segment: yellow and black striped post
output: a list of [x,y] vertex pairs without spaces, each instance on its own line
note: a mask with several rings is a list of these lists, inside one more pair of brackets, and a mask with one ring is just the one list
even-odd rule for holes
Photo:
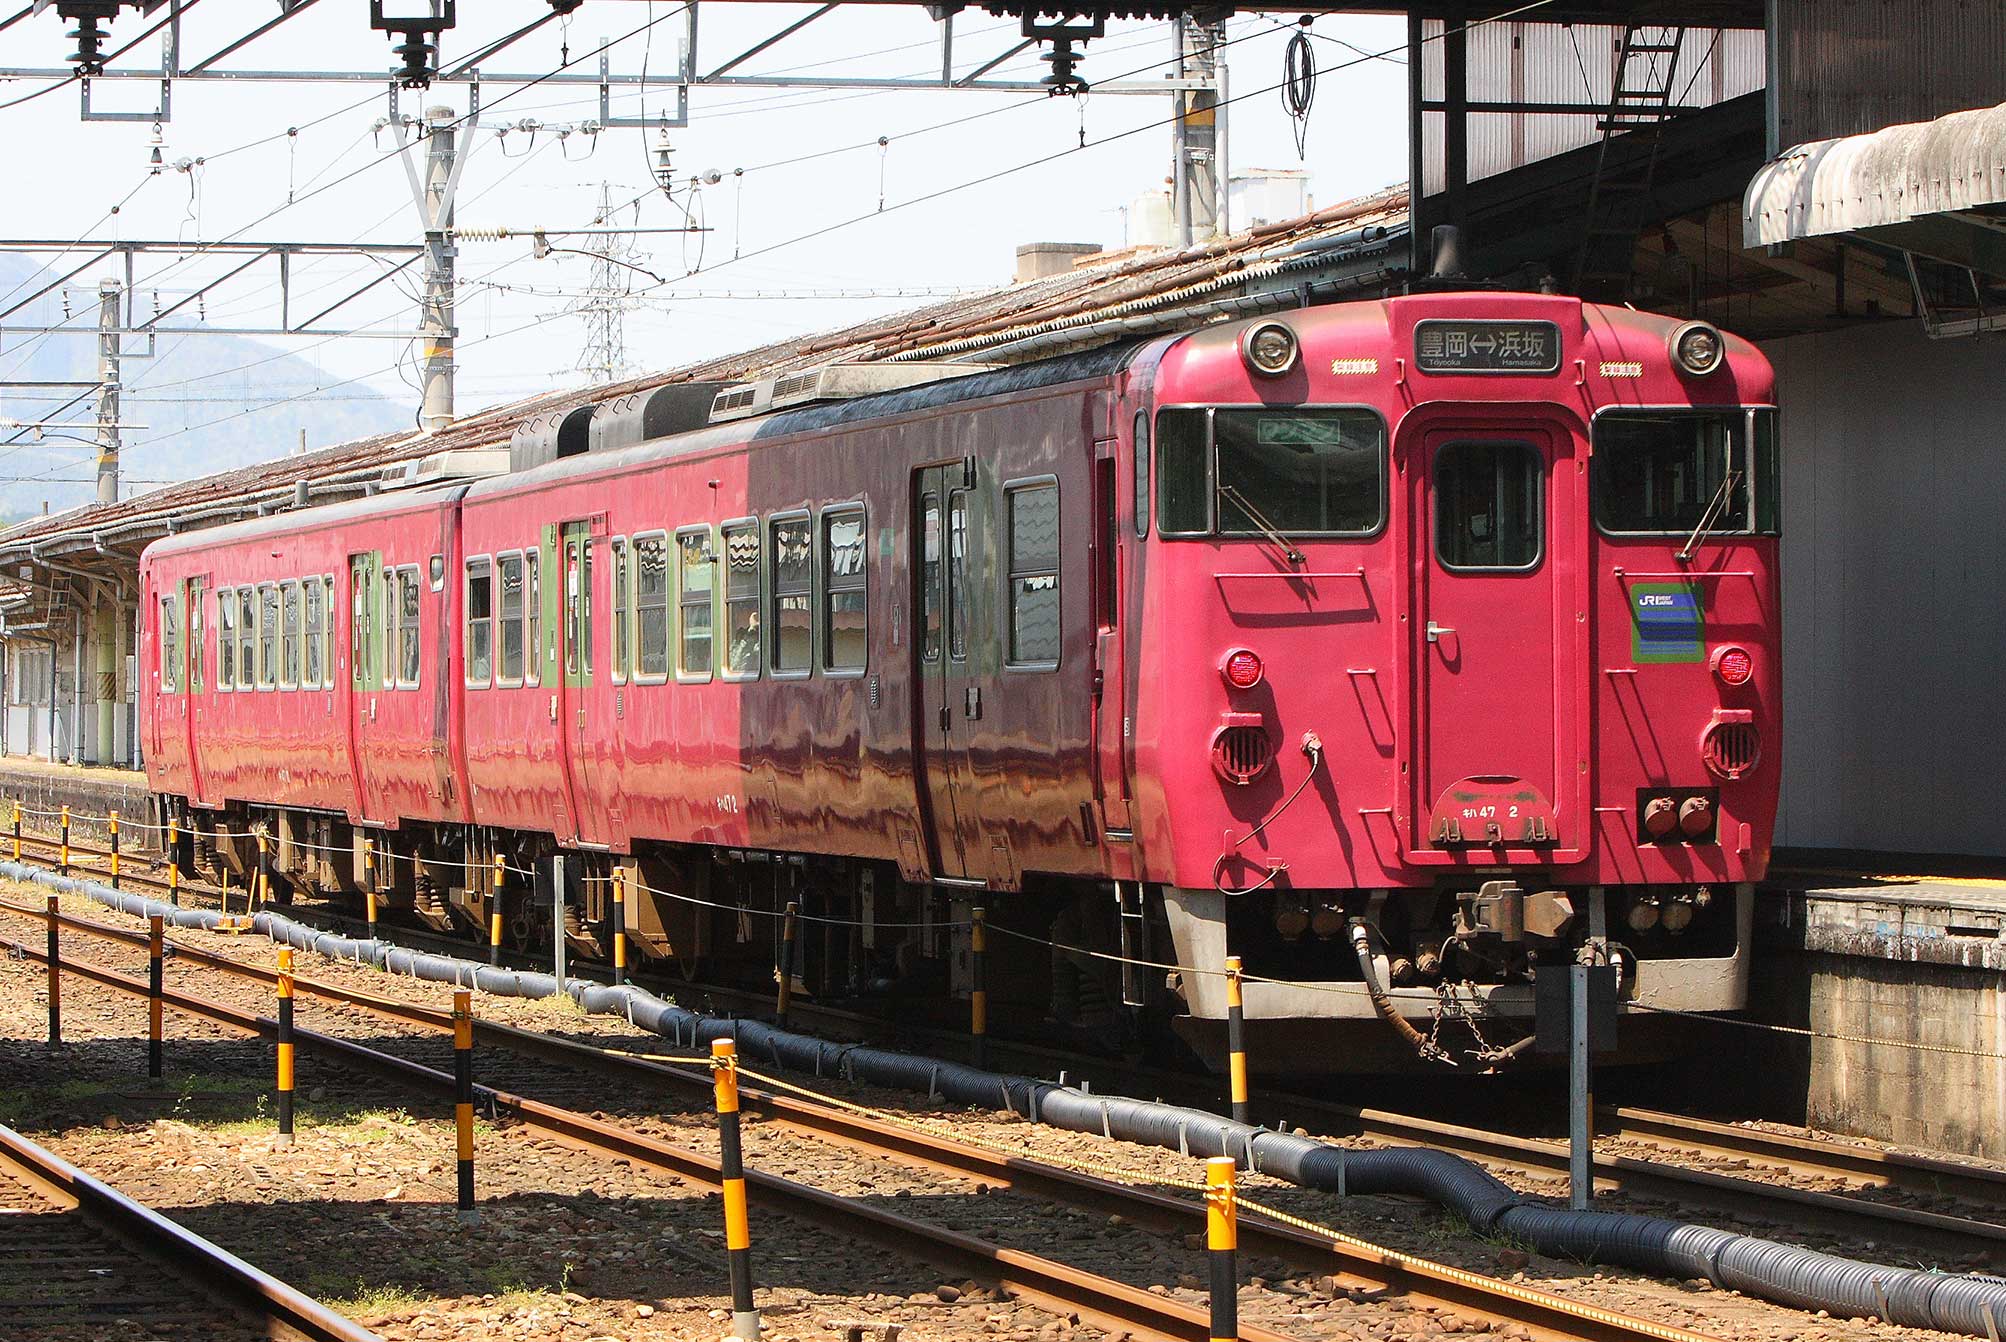
[[720,1143],[720,1163],[733,1317],[733,1336],[744,1342],[755,1342],[761,1331],[760,1316],[753,1300],[746,1188],[741,1150],[735,1040],[725,1038],[712,1040],[712,1060]]
[[980,1069],[987,1066],[986,909],[976,906],[971,913],[971,988],[970,1003],[971,1063]]
[[491,892],[489,910],[489,942],[488,963],[492,966],[499,966],[504,924],[503,920],[505,859],[497,852],[492,861]]
[[70,863],[70,809],[68,805],[62,805],[60,812],[60,841],[58,873],[67,876]]
[[294,994],[293,953],[290,947],[281,947],[278,952],[277,990],[278,994],[277,1082],[278,1086],[278,1135],[275,1144],[281,1148],[292,1147],[294,1139],[294,1079],[293,1004]]
[[148,1074],[151,1079],[160,1079],[163,1074],[164,917],[155,913],[149,917],[148,1014],[149,1041],[148,1046]]
[[776,972],[776,1022],[780,1028],[787,1029],[791,1002],[799,904],[790,900],[785,907],[782,928],[782,944]]
[[255,829],[258,849],[257,896],[254,907],[262,910],[271,900],[272,879],[269,836],[265,826],[261,824]]
[[612,931],[613,982],[615,986],[625,985],[627,974],[627,948],[624,888],[625,884],[623,868],[615,864],[611,877],[612,907],[611,919]]
[[367,937],[373,943],[377,937],[378,895],[376,851],[373,836],[365,836],[364,841],[365,907]]
[[170,905],[179,907],[180,841],[178,818],[169,818],[166,844],[167,866],[167,881]]
[[1224,963],[1227,989],[1229,1069],[1231,1116],[1236,1123],[1248,1123],[1250,1110],[1247,1057],[1245,1047],[1242,978],[1242,962],[1239,956],[1227,956]]
[[22,836],[23,804],[18,800],[13,803],[12,848],[12,860],[17,863],[21,862],[22,850]]
[[109,878],[111,887],[116,890],[120,888],[120,857],[119,812],[114,809],[108,812],[109,850]]
[[53,1047],[61,1045],[60,999],[61,977],[60,969],[59,916],[59,895],[49,894],[46,900],[46,945],[48,1020],[47,1025],[48,1044]]
[[1234,1342],[1238,1339],[1236,1246],[1237,1242],[1237,1214],[1235,1200],[1235,1160],[1229,1156],[1209,1157],[1206,1163],[1207,1254],[1210,1272],[1210,1336],[1213,1342]]
[[474,1195],[474,1097],[473,1074],[473,1017],[470,991],[457,989],[453,996],[455,1110],[457,1154],[457,1216],[462,1223],[474,1224],[479,1218]]

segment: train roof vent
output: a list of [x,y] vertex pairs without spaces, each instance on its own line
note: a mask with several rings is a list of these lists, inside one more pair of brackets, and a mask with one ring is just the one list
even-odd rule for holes
[[704,427],[711,419],[717,392],[727,389],[722,382],[683,382],[663,384],[647,391],[626,394],[596,407],[590,419],[589,451],[606,451]]
[[990,370],[982,365],[947,363],[905,362],[833,364],[794,372],[769,381],[744,384],[721,393],[712,406],[713,422],[824,401],[854,399]]
[[384,468],[379,479],[379,488],[384,489],[406,488],[452,480],[470,480],[508,473],[511,455],[507,448],[451,449]]

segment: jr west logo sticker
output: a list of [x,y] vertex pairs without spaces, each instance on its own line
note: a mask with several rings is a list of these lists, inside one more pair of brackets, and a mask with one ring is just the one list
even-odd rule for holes
[[1639,583],[1630,588],[1634,660],[1641,664],[1696,663],[1706,660],[1703,600],[1698,585],[1682,583]]

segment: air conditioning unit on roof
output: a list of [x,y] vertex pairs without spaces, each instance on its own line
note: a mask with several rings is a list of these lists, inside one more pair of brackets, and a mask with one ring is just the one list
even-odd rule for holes
[[379,488],[386,490],[407,488],[453,480],[471,480],[508,473],[511,454],[506,447],[497,448],[459,449],[435,453],[384,468],[379,478]]
[[823,401],[855,399],[991,370],[985,365],[948,363],[905,362],[832,364],[785,374],[778,378],[734,386],[719,393],[712,405],[711,422],[721,422]]

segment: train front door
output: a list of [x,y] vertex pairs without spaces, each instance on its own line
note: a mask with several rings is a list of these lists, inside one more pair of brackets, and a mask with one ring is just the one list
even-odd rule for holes
[[980,851],[979,795],[969,760],[970,745],[982,716],[982,681],[977,663],[984,643],[974,634],[985,607],[980,576],[990,571],[984,560],[986,537],[973,463],[960,462],[914,471],[911,549],[917,586],[914,656],[916,768],[920,800],[928,818],[929,864],[934,876],[949,879],[983,879],[988,864]]
[[1556,543],[1580,528],[1571,436],[1561,428],[1531,423],[1501,429],[1489,421],[1482,429],[1437,428],[1423,433],[1414,468],[1425,472],[1411,534],[1417,549],[1411,637],[1416,695],[1414,847],[1459,854],[1466,860],[1539,861],[1587,838],[1579,804],[1585,779],[1576,716],[1583,698],[1577,640],[1586,636],[1569,578],[1577,567]]
[[593,554],[595,542],[602,541],[603,525],[592,519],[564,523],[559,530],[560,604],[557,635],[560,668],[557,721],[570,802],[570,838],[591,845],[605,842],[608,804],[596,782],[601,769],[597,755],[606,742],[599,716],[605,708],[595,690],[595,606],[605,606],[596,589],[598,579]]

